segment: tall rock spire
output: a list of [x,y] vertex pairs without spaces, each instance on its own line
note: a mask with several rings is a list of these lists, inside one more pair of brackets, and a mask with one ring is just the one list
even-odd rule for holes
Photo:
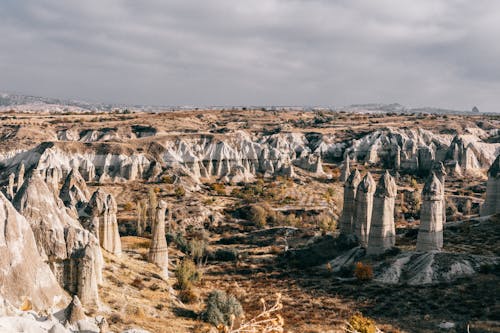
[[432,173],[425,183],[422,194],[423,202],[421,207],[420,220],[420,226],[417,241],[417,251],[438,251],[442,249],[443,243],[443,220],[442,216],[443,212],[443,200],[444,190],[443,185],[436,175]]
[[148,261],[155,264],[163,270],[163,275],[168,278],[168,249],[166,240],[165,235],[165,212],[167,205],[165,201],[161,200],[158,204],[158,206],[156,209],[156,214],[155,223],[152,230],[152,239],[149,251]]
[[500,213],[500,153],[491,166],[488,171],[488,176],[486,194],[486,198],[484,203],[481,208],[480,215],[485,216]]
[[367,250],[367,254],[381,254],[395,245],[395,233],[394,214],[395,198],[397,194],[397,186],[392,176],[391,176],[387,170],[378,183],[374,196],[374,200],[369,237]]
[[346,154],[345,161],[342,170],[340,181],[343,182],[347,182],[348,179],[351,173],[350,170],[350,160],[349,155]]
[[353,221],[354,223],[354,232],[357,237],[359,242],[362,247],[366,247],[367,245],[373,207],[373,195],[375,191],[376,185],[369,171],[359,184],[356,191],[355,209],[355,213]]
[[356,169],[354,169],[349,176],[344,186],[344,198],[342,215],[340,221],[340,232],[344,234],[351,234],[353,231],[353,219],[355,211],[355,205],[356,191],[361,179],[360,172]]

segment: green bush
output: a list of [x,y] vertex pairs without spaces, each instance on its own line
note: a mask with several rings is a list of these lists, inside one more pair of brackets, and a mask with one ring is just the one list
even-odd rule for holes
[[196,267],[193,261],[189,258],[184,258],[178,265],[175,272],[175,276],[177,280],[176,287],[181,290],[186,290],[191,288],[193,283],[195,283],[201,280],[201,274]]
[[202,315],[204,320],[216,326],[223,325],[229,327],[232,322],[232,317],[241,317],[243,314],[243,310],[241,305],[239,301],[232,295],[220,290],[215,290],[210,293],[206,301],[206,308]]

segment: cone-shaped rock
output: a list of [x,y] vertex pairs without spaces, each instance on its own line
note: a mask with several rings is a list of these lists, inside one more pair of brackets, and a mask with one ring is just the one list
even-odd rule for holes
[[367,255],[380,254],[391,248],[395,245],[395,235],[394,212],[395,200],[397,193],[397,187],[393,177],[386,171],[384,175],[380,180],[377,186],[374,196],[374,200],[371,223],[367,251]]
[[117,210],[116,202],[113,196],[99,188],[99,189],[94,192],[85,209],[82,211],[81,216],[82,223],[86,229],[90,231],[98,237],[99,242],[103,249],[115,255],[121,255],[121,243],[116,216]]
[[24,163],[21,163],[18,168],[17,179],[17,185],[16,192],[20,190],[20,189],[24,183],[24,179],[25,169]]
[[38,251],[33,232],[29,224],[23,216],[19,214],[7,198],[0,192],[0,299],[4,299],[14,306],[19,307],[23,301],[23,297],[28,297],[31,301],[34,310],[41,310],[60,305],[57,303],[69,300],[67,295],[58,283],[50,268],[42,259]]
[[[23,186],[14,198],[14,205],[30,224],[33,231],[39,252],[49,265],[60,285],[73,294],[78,294],[81,300],[95,299],[97,288],[91,291],[89,296],[85,295],[86,290],[81,290],[81,285],[89,285],[96,286],[102,279],[102,273],[103,259],[97,239],[91,233],[84,229],[76,219],[69,215],[62,201],[52,192],[36,170],[33,170],[32,174],[25,180]],[[85,269],[81,265],[85,256],[92,267],[92,274],[81,274]],[[89,276],[96,281],[85,281]]]
[[361,179],[360,172],[356,169],[354,169],[349,176],[344,186],[344,199],[342,215],[340,221],[340,232],[344,234],[351,234],[353,231],[353,220],[355,212],[355,205],[356,191]]
[[161,268],[165,277],[169,276],[168,275],[168,249],[165,234],[165,212],[167,205],[165,201],[160,201],[156,210],[156,217],[152,232],[152,239],[151,243],[148,257],[148,261],[155,264]]
[[75,324],[79,321],[81,320],[85,320],[87,318],[84,312],[84,310],[82,304],[77,296],[73,296],[73,298],[71,302],[67,307],[65,310],[65,315],[67,320],[71,325]]
[[15,175],[16,174],[12,173],[9,175],[7,191],[7,195],[8,199],[12,200],[14,197],[14,189],[15,179]]
[[353,221],[354,225],[354,232],[358,239],[361,246],[366,247],[367,245],[371,222],[373,206],[373,197],[376,187],[375,181],[369,172],[368,172],[359,184],[356,191],[355,209],[355,213]]
[[348,155],[346,155],[346,156],[340,179],[341,182],[347,182],[351,173],[350,170],[350,160]]
[[486,194],[486,199],[484,203],[481,208],[480,216],[485,216],[500,213],[500,155],[498,155],[488,171],[488,176]]
[[436,175],[433,172],[426,182],[423,189],[422,196],[423,202],[421,207],[420,220],[420,225],[417,240],[417,251],[438,251],[442,249],[443,243],[443,220],[442,216],[443,212],[442,206],[444,189],[442,184]]
[[73,168],[70,172],[66,178],[59,195],[62,200],[67,207],[73,207],[78,208],[89,200],[90,195],[85,182],[83,178],[77,168]]

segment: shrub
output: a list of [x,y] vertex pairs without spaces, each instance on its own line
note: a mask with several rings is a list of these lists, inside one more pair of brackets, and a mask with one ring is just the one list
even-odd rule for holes
[[124,204],[124,210],[127,211],[131,211],[133,208],[133,204],[132,202],[128,202]]
[[135,287],[140,290],[144,289],[145,286],[141,278],[140,277],[136,277],[132,282],[131,284],[134,288]]
[[210,293],[206,301],[206,308],[202,315],[203,319],[208,322],[216,326],[222,325],[228,327],[232,326],[233,318],[237,318],[243,316],[243,310],[241,305],[239,301],[232,295],[220,290],[215,290]]
[[235,249],[217,249],[214,255],[215,259],[221,261],[236,261],[238,257],[238,251]]
[[163,183],[168,184],[173,184],[175,180],[174,177],[173,177],[169,175],[164,175],[163,177],[162,175],[162,179],[161,177]]
[[266,224],[267,217],[268,215],[266,210],[262,207],[258,205],[252,205],[250,209],[250,217],[252,222],[256,225],[260,227],[264,227]]
[[188,304],[196,302],[198,300],[198,296],[194,291],[192,287],[190,287],[190,288],[182,290],[179,293],[179,299],[184,303],[188,303]]
[[371,333],[376,333],[377,329],[374,321],[368,318],[367,318],[360,314],[356,314],[351,317],[347,323],[347,326],[348,332]]
[[320,214],[316,217],[317,223],[321,230],[326,231],[324,232],[334,231],[337,227],[337,221],[333,219],[334,218],[327,213],[324,212]]
[[193,261],[189,258],[184,258],[178,265],[175,272],[175,276],[177,280],[176,287],[181,290],[186,290],[191,288],[192,284],[200,281],[201,277],[201,273],[197,270],[196,266]]
[[183,186],[177,186],[174,191],[174,195],[179,199],[185,196],[186,192]]
[[198,263],[205,257],[206,253],[207,243],[205,240],[201,239],[194,239],[190,240],[188,245],[189,247],[189,252],[194,261]]
[[364,264],[361,262],[357,262],[355,266],[354,273],[354,275],[358,281],[368,281],[372,279],[373,277],[373,271],[372,267],[368,264]]
[[212,183],[210,187],[212,191],[216,192],[217,195],[226,195],[225,186],[223,183]]

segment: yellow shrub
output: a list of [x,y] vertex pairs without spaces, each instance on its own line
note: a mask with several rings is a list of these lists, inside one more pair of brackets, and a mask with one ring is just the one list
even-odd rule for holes
[[367,264],[363,264],[362,262],[357,262],[355,267],[354,274],[358,281],[367,281],[372,279],[373,277],[373,270],[371,266]]
[[356,332],[363,333],[376,333],[377,330],[374,321],[368,318],[367,318],[360,314],[355,314],[350,318],[348,322],[348,326]]

